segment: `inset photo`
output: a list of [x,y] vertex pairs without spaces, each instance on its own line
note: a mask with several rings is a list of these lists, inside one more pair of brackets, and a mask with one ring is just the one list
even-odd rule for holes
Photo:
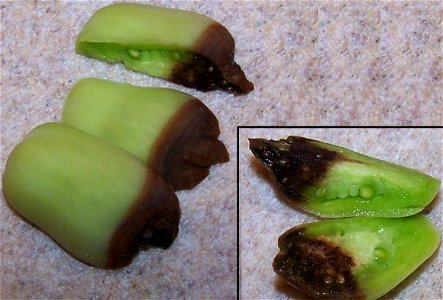
[[442,229],[442,167],[443,128],[374,128],[238,127],[239,147],[239,243],[240,299],[398,299],[441,299],[441,283],[443,255],[440,245]]

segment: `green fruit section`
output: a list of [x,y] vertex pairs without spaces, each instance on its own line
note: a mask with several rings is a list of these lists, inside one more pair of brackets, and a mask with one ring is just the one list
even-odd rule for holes
[[412,215],[421,211],[433,200],[437,193],[440,185],[440,181],[422,172],[370,157],[344,148],[321,142],[300,137],[290,137],[277,141],[258,139],[250,139],[250,146],[253,153],[273,174],[279,186],[287,196],[287,200],[304,210],[321,217],[333,218],[359,216],[388,217],[402,217]]
[[297,136],[290,136],[277,141],[262,139],[249,139],[251,151],[272,174],[278,186],[285,195],[285,200],[310,213],[325,218],[342,218],[301,225],[288,230],[279,239],[280,253],[275,257],[273,265],[275,272],[296,288],[315,298],[336,299],[375,299],[381,297],[396,286],[408,276],[436,251],[440,242],[440,234],[435,226],[422,215],[416,215],[432,201],[438,192],[440,181],[419,171],[374,158],[337,146]]
[[66,100],[62,117],[62,122],[99,137],[110,143],[117,145],[145,162],[148,160],[150,151],[161,132],[180,107],[188,101],[195,98],[187,94],[175,90],[162,88],[150,88],[138,87],[127,84],[98,79],[89,78],[80,80],[70,92]]
[[440,242],[440,235],[436,227],[420,214],[412,217],[398,219],[384,218],[350,218],[338,220],[327,220],[306,225],[306,236],[325,239],[336,244],[355,259],[356,265],[352,272],[356,278],[359,285],[366,295],[367,299],[377,299],[389,291],[401,282],[435,252]]
[[141,4],[114,4],[98,10],[83,28],[77,39],[76,46],[77,52],[86,56],[113,63],[123,62],[128,68],[158,77],[165,78],[169,76],[173,66],[178,62],[188,62],[192,57],[189,51],[207,27],[214,23],[214,21],[202,15],[193,12],[174,9],[169,9]]
[[[305,286],[298,287],[308,291],[313,289],[311,279],[315,278],[319,279],[324,283],[322,289],[328,294],[338,298],[351,295],[351,298],[376,299],[387,293],[402,281],[434,253],[440,242],[440,235],[436,227],[432,224],[422,214],[409,217],[396,219],[390,218],[381,218],[361,217],[321,221],[302,225],[289,230],[280,237],[279,244],[281,251],[274,262],[274,269],[291,283],[295,278],[304,278],[304,280],[295,280]],[[302,266],[310,265],[309,260],[313,259],[322,261],[332,252],[328,251],[323,252],[322,248],[302,251],[313,254],[305,258],[291,257],[291,253],[295,253],[300,241],[306,241],[306,237],[314,246],[315,241],[328,242],[332,250],[336,247],[343,253],[352,259],[351,268],[352,277],[346,279],[354,283],[348,285],[343,274],[328,273],[328,270],[313,270],[307,271]],[[342,286],[353,287],[346,291]],[[329,257],[330,261],[334,261],[334,257]],[[284,258],[288,256],[292,258],[289,260]]]
[[55,123],[49,123],[38,127],[28,134],[24,140],[13,150],[8,160],[3,179],[4,193],[9,204],[18,212],[47,233],[72,255],[92,265],[101,267],[105,266],[110,238],[142,190],[146,179],[147,171],[142,162],[123,150],[101,141],[97,138],[66,125]]
[[306,210],[322,217],[374,216],[385,217],[401,217],[415,214],[423,210],[436,196],[440,183],[437,179],[418,171],[383,161],[362,156],[356,161],[339,161],[330,168],[324,180],[317,186],[308,188],[302,194],[309,200],[306,205]]

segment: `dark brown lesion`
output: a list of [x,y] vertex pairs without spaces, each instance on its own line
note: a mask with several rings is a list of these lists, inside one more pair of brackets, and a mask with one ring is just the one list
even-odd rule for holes
[[288,282],[292,286],[315,298],[328,299],[363,299],[364,295],[358,285],[357,281],[352,272],[355,263],[351,255],[342,250],[339,246],[331,242],[324,240],[305,236],[303,227],[296,227],[283,234],[279,239],[278,244],[281,252],[275,257],[273,264],[274,271]]
[[247,80],[245,75],[240,66],[234,60],[235,46],[234,39],[225,27],[218,23],[213,23],[204,31],[191,50],[193,57],[192,61],[182,62],[177,64],[171,73],[169,80],[182,85],[204,91],[210,91],[220,89],[235,94],[246,94],[252,91],[254,88],[253,84]]
[[165,249],[169,247],[178,235],[180,215],[179,201],[171,187],[164,182],[163,179],[152,170],[150,170],[146,178],[145,185],[139,196],[134,202],[118,227],[114,232],[109,245],[108,259],[105,267],[113,269],[123,267],[129,264],[138,251],[142,249],[145,250],[150,247],[160,247]]
[[301,137],[291,136],[286,139],[281,139],[277,141],[258,138],[254,139],[249,139],[250,149],[256,158],[265,166],[270,170],[277,183],[284,193],[291,199],[298,201],[304,201],[305,199],[302,195],[306,188],[312,186],[318,186],[326,176],[329,169],[333,164],[342,158],[337,152],[328,150],[321,147],[314,143],[315,141]]
[[185,103],[171,119],[162,131],[156,141],[151,151],[148,160],[148,165],[164,178],[166,182],[172,186],[174,190],[191,189],[204,179],[209,174],[209,170],[212,165],[229,161],[229,155],[225,146],[218,138],[220,133],[218,121],[212,112],[199,100],[194,99]]

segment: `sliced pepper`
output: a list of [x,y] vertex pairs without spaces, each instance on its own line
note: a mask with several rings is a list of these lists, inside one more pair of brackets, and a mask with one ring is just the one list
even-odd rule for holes
[[76,42],[76,51],[80,54],[93,58],[111,63],[123,63],[127,68],[171,81],[189,87],[205,91],[220,89],[237,94],[249,93],[254,88],[252,83],[247,80],[239,65],[234,62],[235,44],[233,38],[226,28],[212,19],[194,12],[175,9],[171,9],[142,4],[131,4],[125,3],[111,5],[98,10],[85,25],[79,35]]
[[287,201],[304,210],[318,216],[334,218],[355,216],[402,217],[412,215],[421,211],[433,200],[437,193],[440,185],[440,181],[419,171],[377,159],[337,146],[301,137],[292,136],[278,141],[260,139],[250,139],[250,148],[257,159],[271,171],[278,186],[285,196]]
[[152,88],[140,87],[101,79],[90,78],[80,80],[71,90],[65,102],[62,117],[62,122],[94,135],[106,141],[121,147],[146,163],[162,176],[167,183],[173,186],[175,190],[192,188],[208,175],[210,166],[214,164],[229,161],[229,155],[223,143],[217,139],[220,132],[218,122],[215,116],[202,102],[188,94],[165,88]]
[[3,191],[6,199],[11,207],[26,219],[44,231],[69,253],[81,261],[96,267],[105,268],[119,268],[129,264],[138,250],[153,246],[168,248],[177,235],[180,215],[178,199],[171,188],[153,170],[146,167],[144,163],[125,151],[77,129],[60,123],[48,123],[34,129],[17,145],[9,156],[3,178]]
[[408,276],[437,250],[441,237],[436,227],[426,217],[419,215],[403,218],[382,218],[360,217],[328,220],[301,225],[293,228],[281,235],[278,241],[280,252],[275,258],[273,263],[274,271],[292,286],[315,298],[322,299],[376,299],[390,291]]

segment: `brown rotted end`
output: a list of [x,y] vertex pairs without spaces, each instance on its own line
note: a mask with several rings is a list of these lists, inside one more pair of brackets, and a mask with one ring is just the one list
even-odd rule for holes
[[351,256],[341,250],[337,245],[320,239],[305,237],[303,228],[298,227],[290,230],[283,234],[279,239],[278,243],[280,250],[273,262],[274,271],[285,280],[288,284],[312,297],[319,299],[365,299],[364,295],[358,286],[358,284],[352,273],[352,269],[355,265]]
[[139,197],[135,201],[119,227],[115,231],[111,239],[107,264],[106,268],[114,269],[123,267],[129,264],[140,249],[145,250],[151,246],[165,249],[169,247],[178,235],[180,214],[179,202],[172,188],[165,183],[162,178],[151,170],[147,176],[145,186]]
[[285,194],[290,198],[297,200],[304,200],[302,194],[307,187],[312,186],[318,186],[326,176],[330,168],[337,160],[342,159],[337,152],[331,151],[318,146],[312,140],[301,137],[291,136],[286,139],[281,139],[278,141],[262,139],[249,139],[250,149],[255,157],[265,166],[270,170],[277,183]]
[[210,91],[220,89],[233,94],[246,94],[250,92],[254,89],[254,85],[246,79],[246,77],[240,66],[234,61],[235,45],[234,39],[225,27],[218,23],[213,23],[204,31],[191,50],[194,55],[192,61],[177,64],[171,74],[170,81],[203,91]]
[[212,165],[229,161],[229,155],[225,146],[218,138],[220,132],[218,122],[213,113],[199,100],[194,99],[185,103],[171,119],[165,128],[161,133],[155,144],[147,163],[162,176],[168,184],[172,186],[174,190],[189,189],[193,188],[209,174],[209,170]]

